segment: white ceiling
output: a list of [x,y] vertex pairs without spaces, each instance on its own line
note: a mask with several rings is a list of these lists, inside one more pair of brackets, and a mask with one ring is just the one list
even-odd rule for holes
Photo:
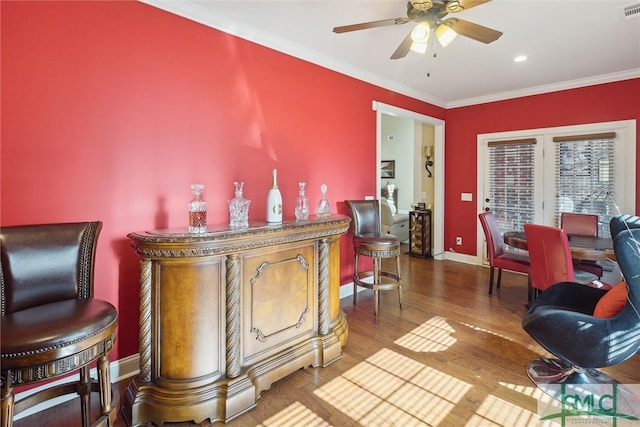
[[[488,45],[459,36],[447,48],[437,47],[435,59],[431,53],[424,55],[411,52],[404,58],[396,60],[388,59],[398,45],[413,27],[413,23],[338,34],[332,32],[332,27],[391,18],[406,17],[406,0],[400,0],[235,0],[229,1],[207,0],[140,0],[145,3],[286,53],[406,95],[447,108],[632,78],[640,77],[640,16],[622,19],[618,8],[640,4],[640,0],[496,0],[456,14],[459,18],[498,30],[504,33],[498,40]],[[528,55],[529,61],[514,64],[513,58],[520,54]]]

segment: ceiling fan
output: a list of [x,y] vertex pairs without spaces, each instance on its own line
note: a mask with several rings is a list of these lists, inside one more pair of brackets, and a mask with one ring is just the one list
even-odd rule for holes
[[341,33],[386,26],[404,24],[410,22],[418,23],[403,40],[390,58],[397,59],[405,57],[410,50],[422,53],[426,52],[431,29],[435,29],[436,38],[443,47],[448,45],[458,34],[486,44],[493,42],[501,36],[502,32],[454,17],[444,19],[450,13],[457,13],[488,2],[492,0],[410,0],[407,4],[407,17],[394,18],[336,27],[332,31],[336,33]]

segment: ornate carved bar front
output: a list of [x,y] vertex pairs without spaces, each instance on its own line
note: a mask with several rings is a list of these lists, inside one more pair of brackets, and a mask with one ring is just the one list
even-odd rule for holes
[[286,221],[279,225],[251,224],[248,229],[232,230],[225,226],[210,228],[206,234],[190,234],[185,230],[167,230],[132,233],[128,236],[141,259],[140,274],[140,374],[126,389],[125,417],[131,426],[186,421],[227,421],[254,407],[261,392],[268,389],[272,383],[301,368],[312,366],[326,366],[340,357],[347,338],[347,323],[339,301],[340,273],[340,236],[348,230],[350,219],[342,214],[325,219],[300,222]]

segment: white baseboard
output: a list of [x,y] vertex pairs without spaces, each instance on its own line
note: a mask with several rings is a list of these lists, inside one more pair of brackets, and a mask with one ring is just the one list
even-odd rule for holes
[[[133,376],[139,374],[139,354],[135,354],[110,363],[110,375],[112,384]],[[26,410],[15,416],[13,420],[18,420],[34,414],[78,397],[76,394],[68,394],[47,401]],[[79,373],[65,377],[59,380],[48,382],[23,392],[17,393],[15,396],[16,401],[40,391],[58,385],[78,381],[79,379]],[[90,373],[93,378],[97,378],[97,369],[93,368]]]
[[474,265],[478,265],[478,257],[474,255],[460,254],[452,251],[448,251],[441,254],[443,257],[443,259]]

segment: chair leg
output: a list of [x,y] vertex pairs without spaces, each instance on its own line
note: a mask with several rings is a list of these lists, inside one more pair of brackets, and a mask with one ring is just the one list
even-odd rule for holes
[[353,278],[354,282],[353,297],[353,305],[356,305],[357,295],[358,290],[357,287],[358,274],[359,262],[359,257],[357,252],[355,253],[354,266],[354,273]]
[[500,289],[501,285],[501,280],[502,270],[500,267],[498,270],[498,275],[496,284],[496,288],[499,289]]
[[83,427],[87,427],[90,426],[90,422],[91,404],[90,405],[91,388],[90,366],[85,364],[80,370],[80,380],[78,384],[78,394],[80,395],[81,409],[82,423]]
[[401,270],[400,260],[400,256],[396,256],[396,265],[398,280],[399,285],[398,287],[399,305],[401,309],[403,305],[402,287]]
[[489,290],[488,294],[491,295],[492,295],[494,279],[494,267],[492,266],[491,265],[490,270],[489,286]]
[[111,407],[112,395],[110,376],[110,363],[107,356],[103,355],[98,361],[98,380],[100,391],[100,398],[101,416],[109,415],[112,409]]
[[381,266],[381,258],[373,258],[374,270],[374,283],[373,287],[374,293],[374,316],[377,317],[379,309],[379,293],[378,286],[380,282],[380,274],[379,274]]
[[[13,392],[13,388],[10,382],[10,378],[6,378],[6,380],[2,387],[1,393],[2,393],[0,405],[1,405],[1,411],[0,415],[1,419],[1,427],[12,427],[13,423],[14,396]],[[2,372],[8,377],[9,377],[9,372]]]

